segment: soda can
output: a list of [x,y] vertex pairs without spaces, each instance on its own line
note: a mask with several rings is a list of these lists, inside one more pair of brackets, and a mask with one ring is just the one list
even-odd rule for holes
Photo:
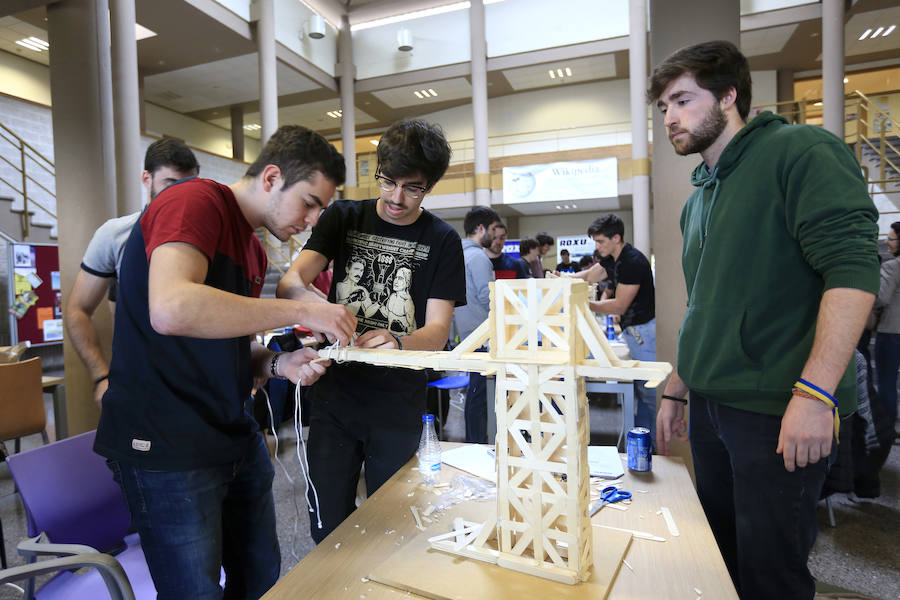
[[606,315],[606,336],[609,341],[615,340],[615,335],[613,319],[613,315]]
[[637,427],[630,430],[626,435],[627,465],[629,470],[640,472],[646,472],[651,471],[651,445],[650,430],[643,427]]

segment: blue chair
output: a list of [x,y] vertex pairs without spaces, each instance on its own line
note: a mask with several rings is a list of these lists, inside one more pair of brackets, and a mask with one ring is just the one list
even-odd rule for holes
[[469,374],[464,374],[445,377],[428,383],[427,386],[437,391],[438,423],[438,434],[439,438],[443,437],[444,412],[442,408],[443,404],[443,393],[449,394],[450,390],[468,387],[469,378]]
[[[19,552],[32,564],[38,556],[68,556],[93,552],[114,554],[124,570],[137,598],[155,598],[156,594],[137,533],[129,535],[130,516],[121,491],[103,457],[93,452],[95,432],[89,432],[7,457],[7,461],[26,512],[28,538],[19,543]],[[83,599],[107,597],[107,587],[99,571],[94,570],[84,574],[62,571],[45,583],[33,596],[38,598]],[[26,600],[32,597],[34,582],[32,578],[25,583]]]

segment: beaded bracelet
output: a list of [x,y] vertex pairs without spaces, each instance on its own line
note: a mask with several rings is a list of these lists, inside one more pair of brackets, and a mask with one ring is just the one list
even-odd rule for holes
[[281,378],[277,373],[277,365],[280,358],[283,353],[275,353],[271,360],[270,365],[270,377],[273,378]]
[[838,435],[839,437],[840,418],[838,412],[839,403],[833,396],[821,388],[800,377],[794,385],[792,392],[801,396],[819,400],[823,402],[831,408],[834,421],[834,433],[835,439],[839,442]]

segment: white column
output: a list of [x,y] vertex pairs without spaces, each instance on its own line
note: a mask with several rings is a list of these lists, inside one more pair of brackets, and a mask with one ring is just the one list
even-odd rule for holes
[[261,144],[265,144],[278,127],[278,99],[276,69],[277,62],[274,23],[275,18],[274,9],[274,0],[255,0],[257,7],[256,36],[259,66],[259,80],[260,94],[259,105],[261,132]]
[[475,205],[490,206],[491,202],[490,177],[490,163],[488,145],[488,120],[486,66],[485,13],[483,0],[472,0],[470,10],[471,76],[473,120]]
[[111,63],[114,123],[116,155],[116,206],[119,216],[141,210],[146,195],[139,176],[143,166],[140,133],[140,98],[138,78],[135,25],[135,0],[110,0]]
[[822,55],[823,77],[823,127],[843,139],[844,131],[844,0],[823,0],[822,17]]
[[649,258],[651,249],[650,236],[650,199],[648,126],[646,97],[645,93],[647,78],[647,7],[646,0],[629,0],[629,56],[630,102],[632,145],[632,183],[633,245]]
[[346,166],[345,196],[356,199],[357,173],[355,139],[355,107],[354,92],[355,68],[353,57],[352,38],[348,15],[344,14],[341,19],[341,26],[339,34],[339,70],[338,68],[342,111],[341,124],[342,147]]

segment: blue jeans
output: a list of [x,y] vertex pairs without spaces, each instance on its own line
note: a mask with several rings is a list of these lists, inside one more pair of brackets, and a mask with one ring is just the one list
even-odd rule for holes
[[897,397],[897,387],[898,369],[900,369],[900,334],[884,333],[879,332],[876,336],[875,347],[875,361],[878,384],[878,394],[884,407],[888,423],[893,427],[898,414]]
[[[656,325],[655,318],[646,323],[627,327],[623,332],[623,337],[629,349],[630,354],[633,359],[643,361],[656,361]],[[651,432],[651,438],[655,449],[656,409],[656,390],[643,387],[646,381],[634,381],[634,392],[636,413],[635,418],[635,426],[648,428]]]
[[[259,598],[278,580],[281,565],[280,552],[276,532],[272,484],[274,472],[262,437],[258,435],[244,459],[214,467],[183,471],[165,471],[142,469],[121,461],[109,460],[109,465],[122,489],[141,543],[158,596],[158,600]],[[226,572],[226,583],[224,593],[219,584],[221,566]]]
[[776,453],[782,417],[739,410],[707,399],[694,391],[690,392],[690,440],[698,496],[740,597],[749,600],[813,600],[816,586],[806,564],[817,533],[816,506],[823,486],[829,462],[837,455],[833,444],[831,456],[790,473],[785,469],[782,456]]

